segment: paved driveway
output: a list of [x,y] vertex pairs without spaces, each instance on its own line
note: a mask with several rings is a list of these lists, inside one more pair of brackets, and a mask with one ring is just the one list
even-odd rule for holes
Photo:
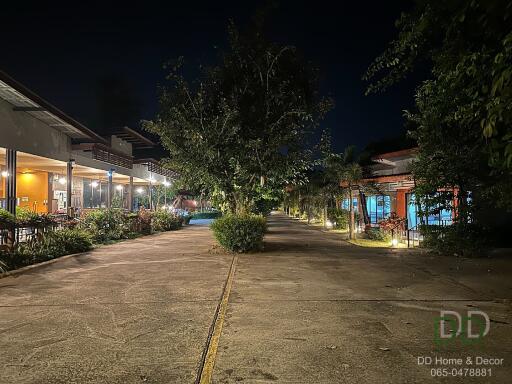
[[[472,358],[479,356],[504,358],[504,366],[492,367],[492,378],[442,378],[440,382],[509,382],[512,358],[512,263],[507,260],[436,258],[400,250],[366,249],[349,245],[334,234],[323,233],[280,215],[273,215],[269,220],[270,229],[264,253],[239,255],[217,353],[213,377],[213,383],[424,383],[440,381],[431,377],[430,367],[417,366],[417,356]],[[213,239],[207,227],[191,226],[180,231],[156,235],[100,248],[87,255],[61,261],[27,274],[0,279],[0,383],[194,383],[201,365],[209,333],[233,257],[212,249]],[[467,310],[483,310],[491,317],[490,333],[479,344],[467,345],[457,342],[438,347],[434,342],[434,320],[442,309],[457,311],[464,315]]]

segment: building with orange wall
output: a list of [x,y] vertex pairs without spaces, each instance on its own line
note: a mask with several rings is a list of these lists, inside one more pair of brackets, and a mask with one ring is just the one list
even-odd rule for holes
[[40,213],[61,213],[74,214],[84,209],[111,207],[115,203],[118,208],[133,209],[140,206],[140,201],[149,201],[147,209],[157,206],[152,198],[154,186],[158,184],[168,185],[177,175],[159,164],[158,160],[139,158],[136,149],[150,148],[156,146],[150,139],[127,127],[113,127],[108,135],[100,135],[69,116],[0,70],[0,207],[15,214],[17,207]]
[[[413,190],[414,186],[414,181],[411,171],[411,166],[416,156],[417,148],[413,148],[375,155],[372,159],[373,164],[364,167],[364,177],[361,181],[352,203],[355,209],[359,214],[361,225],[378,226],[379,222],[387,218],[393,213],[406,220],[406,229],[416,229],[419,223],[418,208]],[[446,225],[451,224],[453,211],[441,210],[424,218],[424,223]],[[346,198],[342,203],[342,207],[347,209],[349,202]]]

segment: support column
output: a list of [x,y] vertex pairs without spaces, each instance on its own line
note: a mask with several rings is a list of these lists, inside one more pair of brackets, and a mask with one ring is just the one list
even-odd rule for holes
[[113,169],[109,170],[107,174],[108,174],[107,194],[107,208],[111,208],[112,196],[113,187],[112,182],[114,170]]
[[152,182],[150,178],[149,185],[149,209],[152,210],[153,210],[152,199]]
[[73,173],[73,169],[74,163],[75,163],[73,159],[70,159],[67,163],[66,188],[67,186],[66,193],[66,201],[67,213],[69,217],[73,217],[74,215],[74,209],[72,206],[72,193]]
[[16,214],[16,172],[17,152],[14,150],[6,149],[6,169],[7,173],[6,180],[6,207],[7,211],[14,215]]
[[127,199],[128,201],[128,209],[131,213],[133,210],[134,205],[133,196],[133,178],[131,175],[129,179],[128,195]]

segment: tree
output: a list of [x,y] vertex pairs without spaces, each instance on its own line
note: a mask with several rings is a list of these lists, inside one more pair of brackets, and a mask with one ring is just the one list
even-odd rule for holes
[[[399,30],[398,38],[370,66],[364,78],[370,82],[366,94],[383,91],[403,78],[421,63],[431,68],[430,78],[421,82],[417,88],[415,98],[416,110],[405,113],[413,128],[410,133],[419,145],[418,157],[412,168],[416,183],[415,191],[422,216],[445,209],[455,211],[455,225],[435,231],[444,233],[437,239],[463,239],[468,245],[486,224],[482,219],[487,211],[498,206],[512,208],[512,201],[508,195],[512,190],[512,34],[510,26],[512,2],[500,0],[478,1],[450,0],[442,2],[416,1],[414,10],[401,16],[397,23]],[[467,246],[462,242],[454,248]]]
[[229,47],[222,56],[219,64],[210,68],[201,68],[200,77],[190,84],[182,74],[183,58],[169,67],[168,84],[160,91],[160,111],[155,119],[144,123],[145,129],[160,136],[162,145],[169,151],[168,164],[180,173],[185,183],[208,191],[213,200],[218,201],[224,210],[237,213],[247,212],[255,208],[255,202],[280,191],[307,169],[309,162],[308,139],[318,126],[318,122],[331,107],[331,101],[319,97],[316,71],[305,62],[294,47],[272,44],[264,39],[260,29],[256,27],[247,33],[240,33],[232,23],[229,27]]
[[389,48],[370,65],[364,77],[369,83],[367,94],[383,91],[403,78],[417,67],[420,61],[427,62],[432,69],[432,81],[422,83],[417,96],[423,99],[420,103],[433,102],[447,99],[445,85],[449,83],[451,89],[462,93],[458,99],[459,103],[451,103],[451,108],[445,111],[444,117],[455,119],[459,125],[479,132],[483,150],[487,152],[490,165],[498,172],[509,173],[512,168],[512,31],[510,24],[512,13],[512,2],[505,0],[472,1],[462,0],[451,0],[440,2],[433,2],[418,0],[413,10],[409,13],[404,13],[396,23],[399,30],[398,38],[390,43]]

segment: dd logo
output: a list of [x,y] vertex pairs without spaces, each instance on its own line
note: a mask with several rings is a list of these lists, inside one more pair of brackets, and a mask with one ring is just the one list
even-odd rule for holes
[[454,311],[442,310],[439,317],[435,319],[435,339],[436,343],[442,343],[447,341],[459,339],[466,343],[470,343],[478,341],[489,333],[490,327],[490,318],[485,312],[477,310],[471,310],[467,312],[467,316],[461,316],[458,312]]

